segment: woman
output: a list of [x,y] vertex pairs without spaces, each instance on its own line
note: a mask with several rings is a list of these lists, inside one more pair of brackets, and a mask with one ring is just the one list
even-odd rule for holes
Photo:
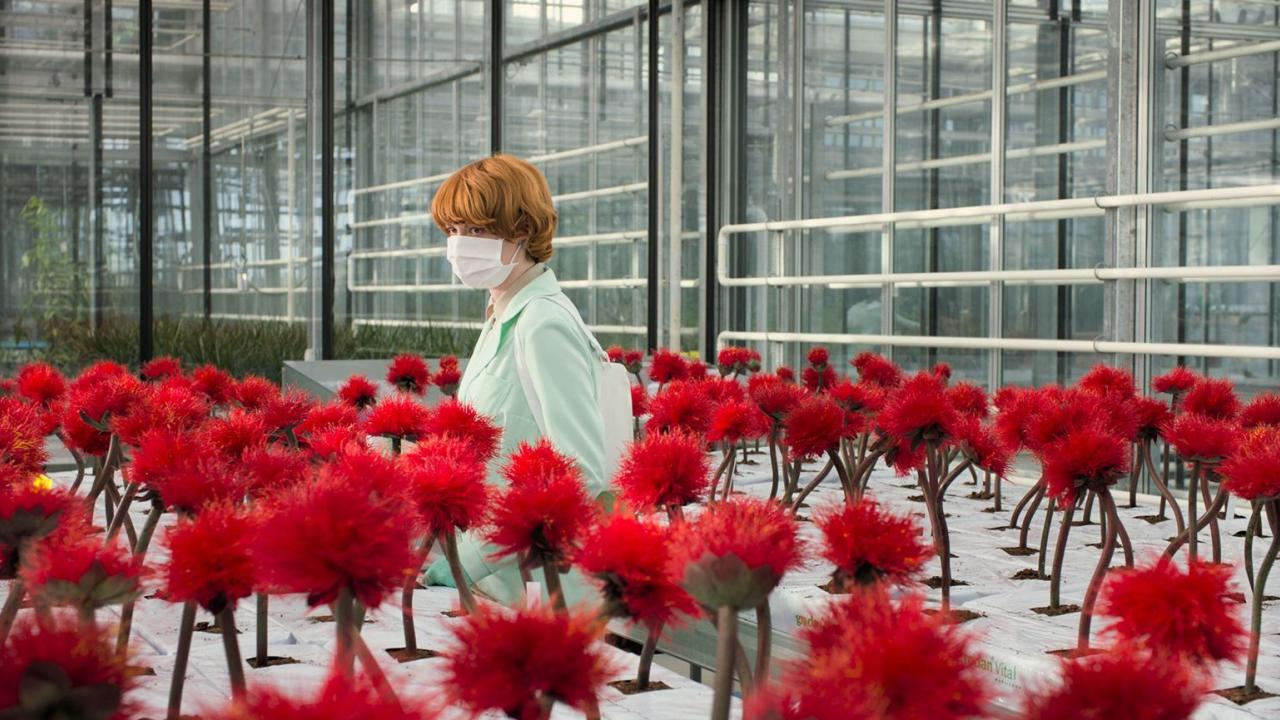
[[[490,483],[504,483],[496,470],[521,442],[535,443],[545,435],[558,450],[577,461],[589,496],[608,501],[608,483],[603,471],[604,429],[597,402],[598,345],[565,305],[571,306],[546,262],[552,257],[557,217],[545,178],[532,164],[508,155],[497,155],[473,162],[454,173],[437,191],[431,205],[432,219],[448,237],[447,257],[457,278],[468,287],[489,291],[484,325],[462,377],[458,398],[494,420],[503,430],[501,451],[489,471]],[[493,548],[472,534],[458,538],[463,569],[474,586],[500,602],[513,603],[523,595],[524,587],[514,558],[493,560]],[[452,585],[447,567],[441,559],[430,568],[427,579],[434,584]],[[566,599],[571,602],[586,589],[580,582],[565,582]],[[542,417],[536,417],[525,388],[534,395]]]

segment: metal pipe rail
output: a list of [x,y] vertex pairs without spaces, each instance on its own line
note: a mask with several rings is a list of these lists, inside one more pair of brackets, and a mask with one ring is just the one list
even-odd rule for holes
[[[1105,149],[1105,140],[1084,140],[1020,148],[1008,149],[1005,153],[1005,159],[1020,159]],[[979,153],[896,164],[895,172],[903,172],[969,165],[988,163],[992,161],[992,152]],[[849,170],[840,170],[828,172],[825,176],[827,180],[837,180],[861,177],[873,177],[883,174],[883,168],[879,166]]]
[[[348,283],[348,291],[355,293],[386,293],[391,292],[420,293],[459,292],[472,290],[461,283],[360,285]],[[563,289],[620,289],[644,287],[648,282],[647,278],[626,278],[559,280],[558,284]],[[682,279],[679,285],[684,288],[694,288],[698,286],[698,281],[690,279]]]
[[[292,258],[278,258],[262,260],[240,262],[234,261],[226,261],[208,264],[209,269],[232,269],[259,268],[281,266],[285,266],[295,263],[310,262],[310,257],[296,256]],[[207,266],[203,264],[186,264],[167,269],[177,270],[183,272],[202,270]]]
[[1190,283],[1201,282],[1280,282],[1280,265],[1239,266],[1120,268],[1090,268],[1068,269],[895,273],[768,277],[720,278],[720,285],[728,287],[829,285],[832,289],[847,289],[861,287],[877,287],[887,284],[903,287],[947,287],[984,286],[994,282],[1002,282],[1008,285],[1088,285],[1117,280],[1165,280]]
[[[353,318],[350,323],[354,326],[406,327],[439,327],[457,329],[481,329],[484,323],[477,321],[427,320],[395,319],[364,318]],[[595,333],[642,335],[647,334],[647,328],[643,326],[611,325],[598,325],[588,324],[587,327]]]
[[1168,128],[1164,134],[1167,141],[1173,141],[1201,137],[1208,137],[1265,130],[1272,130],[1280,128],[1280,117],[1263,119],[1185,128]]
[[1170,53],[1166,55],[1165,64],[1167,68],[1174,69],[1199,64],[1280,51],[1280,40],[1275,41],[1242,43],[1224,49],[1192,53],[1185,55],[1177,53]]
[[[647,182],[634,183],[563,194],[551,198],[553,203],[566,202],[640,192],[646,190],[648,186]],[[397,224],[419,224],[430,220],[431,212],[418,213],[378,219],[356,221],[349,223],[348,227],[353,230],[363,228]]]

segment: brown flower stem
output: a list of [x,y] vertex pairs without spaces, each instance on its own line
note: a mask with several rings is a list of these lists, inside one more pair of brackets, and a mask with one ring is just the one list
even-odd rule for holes
[[732,488],[734,476],[736,472],[737,460],[734,444],[727,444],[727,456],[729,461],[725,476],[724,487],[722,499],[728,501]]
[[[1135,508],[1137,505],[1136,498],[1138,481],[1140,476],[1142,467],[1137,463],[1132,463],[1129,478],[1129,500],[1127,508]],[[1134,442],[1131,446],[1132,456],[1136,457],[1139,450],[1139,442]]]
[[942,471],[942,459],[936,446],[931,443],[926,446],[926,470],[918,475],[925,500],[941,572],[941,601],[943,613],[950,613],[950,594],[951,574],[949,537],[942,497],[939,493],[939,477]]
[[1067,544],[1077,503],[1072,502],[1065,510],[1063,520],[1055,547],[1050,584],[1050,598],[1049,607],[1056,608],[1061,605],[1061,596],[1062,572]]
[[780,480],[777,450],[778,427],[776,422],[771,425],[768,441],[768,446],[771,470],[771,477],[772,481],[769,499],[774,500],[778,495],[780,484]]
[[[1251,613],[1251,636],[1246,668],[1245,693],[1252,694],[1256,689],[1257,664],[1259,655],[1263,604],[1267,579],[1280,551],[1280,533],[1275,533],[1273,527],[1272,540],[1259,568],[1253,590]],[[1280,500],[1272,499],[1265,502],[1265,510],[1274,527],[1280,508]]]
[[683,522],[685,517],[683,512],[683,508],[679,505],[672,504],[667,507],[667,509],[669,524],[674,524],[679,522]]
[[[1193,467],[1188,488],[1188,522],[1193,528],[1198,525],[1197,494],[1197,487],[1200,475],[1200,461],[1193,461]],[[1189,555],[1192,561],[1198,558],[1198,530],[1193,530],[1190,535],[1189,542]]]
[[846,503],[853,503],[855,500],[855,492],[845,465],[840,456],[838,447],[834,447],[828,450],[829,458],[828,467],[834,467],[844,493]]
[[[1218,510],[1220,510],[1210,498],[1209,481],[1213,473],[1212,466],[1204,469],[1200,482],[1200,495],[1207,509],[1206,514],[1209,520],[1212,561],[1216,563],[1221,563],[1221,543],[1218,519]],[[1221,481],[1219,482],[1219,494],[1223,493]]]
[[99,470],[95,475],[95,481],[86,500],[87,507],[91,509],[96,501],[99,494],[101,494],[107,485],[113,483],[115,467],[119,453],[119,439],[113,432],[110,437],[108,448],[102,459]]
[[984,469],[983,484],[983,492],[989,495],[992,491],[992,479],[990,470]]
[[[129,517],[128,511],[139,489],[137,483],[130,482],[127,486],[124,494],[117,509],[117,514],[112,523],[108,528],[106,535],[106,541],[108,545],[117,537],[123,525],[123,521]],[[131,537],[131,545],[136,543],[136,537]]]
[[994,483],[994,496],[993,509],[996,513],[1002,511],[1002,487],[1003,475],[1000,473],[996,473]]
[[1172,508],[1177,529],[1179,534],[1185,530],[1185,523],[1181,508],[1172,494],[1164,478],[1156,471],[1152,454],[1150,442],[1144,443],[1143,458],[1149,474],[1161,497],[1161,503],[1159,517],[1164,519],[1166,505]]
[[963,473],[966,469],[972,471],[972,460],[966,459],[956,466],[948,473],[939,490],[939,497],[944,496],[951,486]]
[[179,720],[182,699],[195,622],[196,606],[193,601],[184,602],[180,623],[179,637],[169,695],[166,720]]
[[417,650],[416,633],[416,627],[414,622],[413,601],[416,582],[416,578],[409,576],[402,585],[401,600],[401,608],[404,644],[404,649],[410,651]]
[[342,587],[335,602],[336,648],[335,666],[338,672],[348,678],[353,674],[354,658],[353,640],[356,632],[355,624],[354,598],[349,587]]
[[720,479],[728,468],[733,459],[733,454],[729,449],[727,444],[722,446],[722,460],[712,477],[711,488],[708,497],[713,502],[716,497]]
[[737,614],[734,608],[726,605],[717,609],[717,635],[716,672],[712,710],[710,716],[711,720],[728,720],[731,702],[736,651],[737,627]]
[[522,583],[526,586],[532,582],[532,574],[530,569],[528,557],[527,553],[521,552],[516,553],[517,564],[521,577]]
[[259,668],[266,667],[268,653],[269,595],[260,591],[256,596],[255,618],[256,622],[255,642],[256,660]]
[[356,599],[353,603],[354,626],[357,634],[361,633],[366,620],[367,608],[363,603]]
[[221,636],[227,663],[233,699],[240,700],[245,697],[246,689],[244,670],[237,634],[234,612],[228,603],[218,614],[221,627]]
[[1104,488],[1096,492],[1101,513],[1107,514],[1111,521],[1111,530],[1107,537],[1093,575],[1088,586],[1081,608],[1081,614],[1078,632],[1077,650],[1081,651],[1089,649],[1091,623],[1093,611],[1100,588],[1113,556],[1120,522],[1114,501],[1108,489]]
[[1087,525],[1092,524],[1092,511],[1095,493],[1089,491],[1085,498],[1083,509],[1083,517],[1080,523],[1082,525]]
[[652,664],[663,626],[659,624],[649,627],[639,660],[636,681],[636,689],[642,691],[648,689]]
[[[71,494],[75,494],[83,482],[86,472],[86,467],[83,455],[76,450],[67,448],[72,457],[76,465],[77,474],[70,489]],[[62,434],[59,432],[54,434],[66,445],[65,439]]]
[[559,571],[555,563],[552,559],[543,557],[542,562],[542,566],[548,595],[556,609],[562,611],[566,611],[567,607],[563,593],[559,575]]
[[770,606],[767,596],[762,604],[756,608],[757,630],[757,638],[756,661],[753,677],[759,679],[762,683],[767,681],[770,669],[772,632],[772,627]]
[[538,700],[539,706],[539,720],[550,720],[552,711],[554,706],[554,698],[545,694],[540,695]]
[[[790,492],[784,500],[784,504],[790,504],[793,514],[797,512],[804,501],[825,477],[825,473],[820,473],[803,489],[793,502],[788,503],[787,501],[790,497]],[[880,453],[877,452],[865,459],[855,470],[851,475],[846,475],[846,477],[860,477],[862,472],[865,472],[867,466],[872,465]]]
[[1024,549],[1028,547],[1028,540],[1031,524],[1037,509],[1044,498],[1046,493],[1046,489],[1042,480],[1038,485],[1030,494],[1034,495],[1030,502],[1022,519],[1018,547]]
[[[1053,520],[1055,514],[1052,500],[1049,506],[1046,507],[1045,518],[1042,528],[1039,547],[1037,567],[1038,578],[1039,577],[1044,579],[1048,553],[1048,542],[1051,532]],[[1067,511],[1063,510],[1063,517],[1064,521],[1069,522]]]
[[1009,529],[1014,529],[1019,527],[1019,518],[1024,510],[1030,502],[1043,491],[1044,485],[1042,478],[1032,488],[1026,492],[1015,506],[1011,514]]
[[1216,516],[1216,511],[1220,509],[1226,505],[1229,494],[1220,486],[1218,492],[1209,507],[1209,511],[1202,515],[1193,526],[1189,527],[1177,536],[1173,540],[1165,550],[1164,554],[1171,558],[1198,533],[1211,523],[1212,518]]
[[1254,501],[1244,540],[1244,550],[1243,550],[1245,569],[1248,583],[1251,590],[1256,587],[1254,574],[1253,551],[1254,538],[1261,526],[1262,510],[1262,504]]
[[20,578],[14,578],[10,584],[9,593],[3,606],[0,610],[0,647],[5,642],[20,608],[25,595],[25,586]]
[[398,708],[402,707],[398,697],[381,667],[363,639],[358,632],[352,634],[351,644],[367,675],[371,678],[376,689],[382,698],[387,702]]
[[402,438],[395,436],[390,436],[390,447],[393,456],[398,456],[401,454],[402,442]]
[[460,603],[465,612],[469,614],[475,612],[476,606],[473,594],[467,582],[462,568],[457,545],[456,534],[452,531],[441,533],[441,542],[452,577],[457,588]]
[[[1116,532],[1125,560],[1126,567],[1130,568],[1134,567],[1134,550],[1128,533],[1122,522],[1116,522]],[[1118,510],[1116,514],[1117,520],[1119,517]]]
[[[153,503],[133,550],[135,557],[141,559],[145,557],[164,508],[156,499]],[[121,658],[127,654],[130,639],[136,599],[132,599],[122,605],[117,631],[117,640],[116,651]]]

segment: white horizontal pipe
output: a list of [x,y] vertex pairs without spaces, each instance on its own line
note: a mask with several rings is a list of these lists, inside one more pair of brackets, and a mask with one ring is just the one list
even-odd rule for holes
[[1280,281],[1280,265],[1239,266],[1124,268],[1104,268],[898,273],[882,273],[804,276],[720,278],[721,286],[767,286],[830,285],[834,288],[873,287],[889,284],[901,286],[942,287],[969,285],[984,285],[995,281],[1013,285],[1030,284],[1095,284],[1113,280],[1131,279],[1142,280],[1176,280],[1184,282],[1207,282]]
[[1280,128],[1280,117],[1211,125],[1179,129],[1173,128],[1165,131],[1165,140],[1172,141],[1200,137],[1206,137],[1275,129]]
[[[394,319],[368,319],[357,318],[350,320],[353,326],[423,327],[443,327],[465,329],[478,329],[483,327],[483,322]],[[647,333],[647,328],[643,326],[597,325],[588,324],[587,327],[596,333],[626,334],[643,335]]]
[[785,332],[726,331],[718,334],[718,341],[785,342],[851,345],[887,345],[903,347],[926,347],[955,349],[1029,351],[1178,355],[1251,359],[1280,359],[1280,347],[1160,343],[1125,343],[1102,340],[1087,341],[1010,338],[846,334]]
[[[1013,95],[1071,86],[1105,79],[1106,75],[1104,70],[1007,85],[1006,95]],[[895,110],[896,114],[904,114],[988,100],[994,95],[992,89],[915,103],[897,105]],[[879,118],[884,114],[880,109],[859,113],[829,117],[824,121],[828,127]]]
[[[1031,147],[1008,149],[1005,154],[1006,159],[1017,159],[1064,154],[1105,148],[1105,140],[1086,140]],[[899,173],[920,170],[988,163],[993,159],[990,152],[972,154],[904,163],[900,163],[895,166],[895,171]],[[877,166],[852,170],[843,170],[833,171],[826,174],[827,180],[835,180],[882,175],[883,167]]]
[[[644,191],[648,186],[647,182],[634,183],[564,194],[551,197],[552,201],[557,203]],[[349,228],[354,229],[396,224],[416,224],[429,221],[432,213],[426,212],[392,217],[358,221],[349,223]]]
[[296,322],[300,323],[304,321],[297,318],[290,318],[285,316],[273,315],[239,314],[230,313],[212,313],[209,317],[213,319],[226,320],[268,321],[292,323]]
[[[280,258],[240,262],[232,261],[213,263],[207,266],[211,269],[231,269],[269,267],[287,265],[291,262],[307,262],[309,258],[300,256],[292,259],[286,258]],[[205,264],[188,264],[179,266],[176,270],[187,271],[204,270]]]
[[1280,40],[1264,42],[1241,43],[1224,49],[1192,53],[1185,55],[1171,53],[1166,56],[1165,63],[1168,68],[1178,68],[1186,66],[1260,54],[1280,51]]
[[434,175],[421,177],[385,183],[380,185],[375,185],[352,189],[352,195],[358,196],[371,193],[384,191],[438,183],[443,181],[452,175],[452,172]]
[[[355,293],[425,293],[458,292],[469,290],[465,285],[450,283],[391,284],[363,285],[348,283],[348,291]],[[619,289],[641,287],[647,284],[646,278],[612,278],[608,279],[560,280],[559,285],[565,289]],[[688,288],[697,287],[697,280],[681,280],[681,286]]]
[[623,148],[643,145],[648,142],[648,135],[642,135],[624,139],[606,142],[598,144],[524,158],[529,162],[534,164],[547,163],[571,158],[600,153]]
[[357,229],[397,224],[415,224],[431,220],[431,214],[429,212],[424,212],[391,217],[368,220],[356,221],[349,223],[349,228],[353,229]]

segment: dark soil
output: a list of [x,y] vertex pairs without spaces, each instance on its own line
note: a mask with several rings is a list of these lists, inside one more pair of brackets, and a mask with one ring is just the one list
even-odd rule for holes
[[[1228,592],[1223,597],[1228,600],[1239,604],[1243,604],[1247,602],[1246,596],[1241,592]],[[1265,602],[1276,601],[1280,597],[1269,595],[1264,595],[1263,600]]]
[[637,688],[637,682],[633,679],[610,681],[609,685],[625,695],[631,695],[648,692],[671,689],[668,685],[660,681],[650,681],[645,689],[642,690]]
[[247,664],[256,669],[284,665],[299,664],[301,661],[291,657],[277,656],[267,656],[264,662],[259,662],[258,658],[256,656],[246,659]]
[[[314,624],[335,622],[335,617],[331,614],[327,614],[323,615],[319,615],[310,617],[307,619]],[[377,622],[376,620],[366,617],[363,624],[372,624]]]
[[439,656],[438,652],[429,649],[421,648],[410,650],[403,648],[392,648],[385,651],[400,663],[405,663],[412,662],[417,660],[433,658]]
[[[953,624],[962,624],[978,618],[986,617],[978,612],[966,609],[953,609],[948,613],[947,621]],[[928,609],[923,611],[929,615],[933,615],[941,611],[938,610]]]
[[817,587],[827,593],[835,595],[843,595],[850,593],[846,590],[841,589],[836,584],[834,579],[830,579],[825,583],[818,586]]
[[1015,573],[1011,578],[1014,580],[1037,580],[1042,579],[1038,571],[1030,568],[1025,568]]
[[467,615],[466,611],[460,609],[458,610],[450,610],[442,611],[442,615],[452,618],[464,617]]
[[1018,556],[1028,556],[1038,554],[1038,550],[1036,548],[1028,547],[1013,547],[1000,548],[1009,555]]
[[970,493],[966,496],[968,499],[979,500],[985,500],[993,498],[994,494],[990,492],[980,491]]
[[[942,580],[940,576],[934,576],[924,581],[924,584],[932,589],[940,589],[942,586]],[[951,578],[950,585],[952,587],[969,585],[969,583],[964,581],[953,578]]]
[[125,675],[129,677],[147,677],[156,675],[156,671],[151,666],[126,666]]
[[918,502],[922,503],[926,500],[922,494],[920,495],[913,495],[908,497],[907,500],[913,502]]
[[1230,700],[1238,705],[1243,705],[1256,700],[1264,699],[1277,696],[1275,694],[1264,691],[1259,688],[1252,693],[1245,693],[1243,685],[1236,687],[1215,691],[1215,693]]
[[[222,635],[222,628],[209,622],[201,621],[202,622],[197,622],[194,628],[195,631],[210,634]],[[236,634],[241,634],[244,632],[237,629]]]
[[1073,604],[1063,604],[1056,607],[1047,607],[1032,608],[1032,612],[1051,617],[1055,617],[1075,613],[1080,611],[1080,606]]
[[993,507],[987,507],[989,508],[985,508],[981,509],[981,512],[988,513],[994,513],[998,511]]
[[1082,651],[1074,647],[1069,649],[1062,649],[1046,651],[1045,653],[1059,657],[1073,658],[1080,657],[1085,657],[1106,652],[1102,649],[1098,648],[1089,648]]
[[1158,515],[1147,515],[1143,516],[1138,516],[1136,519],[1145,521],[1150,524],[1157,524],[1169,520],[1169,517],[1161,517]]

